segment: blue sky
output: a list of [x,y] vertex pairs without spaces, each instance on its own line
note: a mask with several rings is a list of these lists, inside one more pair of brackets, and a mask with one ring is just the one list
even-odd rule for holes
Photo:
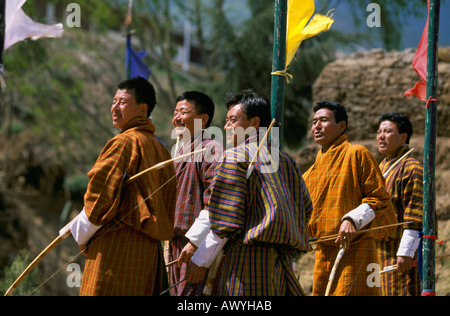
[[[407,24],[403,25],[402,36],[402,42],[401,49],[412,48],[417,48],[426,22],[426,11],[423,17],[418,18],[412,17],[407,22]],[[439,44],[441,46],[450,46],[450,0],[441,0]],[[334,12],[335,23],[332,27],[344,31],[350,31],[354,30],[353,20],[346,15],[345,4],[344,2],[343,4],[338,6]],[[370,28],[365,24],[363,25],[357,25],[361,30],[376,34],[376,28]],[[373,42],[372,47],[365,47],[368,48],[374,48],[380,46]],[[367,16],[371,13],[367,11]],[[372,2],[376,3],[375,0]]]

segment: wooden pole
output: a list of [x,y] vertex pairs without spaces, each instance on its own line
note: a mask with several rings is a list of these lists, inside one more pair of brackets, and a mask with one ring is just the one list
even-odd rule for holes
[[[424,155],[424,191],[423,228],[424,236],[436,236],[435,218],[435,165],[436,143],[437,109],[438,58],[437,60],[438,46],[439,25],[440,5],[440,0],[431,0],[429,10],[428,42],[427,55],[427,96],[428,100],[426,112]],[[435,296],[435,240],[428,238],[423,238],[423,264],[422,268],[423,274],[423,296]]]
[[[273,58],[272,73],[279,72],[284,72],[286,67],[286,50],[287,26],[288,0],[275,0],[275,9],[274,18],[275,22],[274,31],[274,37]],[[275,118],[277,123],[276,126],[279,127],[279,143],[281,148],[282,143],[283,133],[284,109],[284,103],[285,87],[286,77],[276,74],[272,74],[271,97],[271,112],[272,118]]]

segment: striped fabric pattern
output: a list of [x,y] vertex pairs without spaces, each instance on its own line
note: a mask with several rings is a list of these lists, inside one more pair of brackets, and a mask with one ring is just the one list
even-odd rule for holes
[[[376,161],[367,148],[360,145],[353,145],[349,143],[346,136],[342,134],[324,155],[320,150],[314,164],[304,175],[305,182],[310,192],[313,203],[314,209],[308,228],[309,237],[315,238],[338,234],[343,216],[363,203],[367,203],[375,211],[375,219],[371,222],[370,227],[377,227],[392,224],[397,222],[389,197],[385,189],[385,181]],[[340,247],[333,240],[322,243],[323,247],[327,246],[335,249],[316,253],[316,263],[313,284],[313,292],[317,295],[325,295],[326,284],[323,280],[328,279],[330,270],[329,265],[333,265]],[[392,233],[392,229],[384,229],[376,233],[359,234],[352,242],[350,247],[355,251],[357,256],[351,259],[349,253],[345,254],[340,265],[344,266],[348,260],[366,263],[364,257],[375,259],[372,263],[376,263],[376,248],[371,238],[385,238]],[[349,293],[348,288],[339,288],[345,284],[338,280],[342,277],[356,280],[361,274],[354,269],[347,269],[344,275],[336,274],[337,286],[330,295],[337,295],[345,293]],[[366,282],[355,282],[350,293],[357,295],[374,294],[372,290],[367,288]],[[368,248],[364,251],[359,251],[358,247]],[[362,271],[367,270],[365,265]]]
[[[211,193],[211,198],[208,207],[212,231],[221,237],[229,239],[223,267],[221,294],[238,295],[273,295],[280,292],[297,295],[302,293],[300,285],[294,276],[291,263],[293,253],[308,250],[307,224],[312,210],[312,204],[301,174],[294,161],[287,154],[272,148],[273,155],[279,159],[279,167],[276,172],[268,173],[274,165],[267,147],[262,148],[251,177],[247,181],[246,176],[249,163],[257,150],[256,139],[248,139],[244,145],[226,151],[223,160],[219,165]],[[274,277],[282,279],[274,281]]]
[[85,210],[89,219],[94,225],[104,225],[91,239],[88,246],[86,266],[83,278],[81,295],[149,295],[153,293],[154,286],[162,276],[163,269],[159,269],[162,261],[162,253],[159,240],[169,239],[172,235],[175,206],[176,183],[173,164],[160,170],[146,174],[124,188],[124,174],[130,177],[160,162],[171,159],[170,154],[156,138],[154,134],[155,128],[150,119],[137,118],[129,122],[126,129],[109,141],[99,156],[94,166],[88,174],[90,180],[85,197]]
[[[386,189],[390,196],[399,222],[410,221],[414,223],[407,226],[397,228],[391,239],[377,242],[378,254],[379,260],[382,267],[388,266],[396,264],[396,254],[405,228],[422,231],[423,209],[423,167],[417,160],[410,156],[400,163],[388,174],[387,179]],[[413,267],[408,273],[401,274],[397,272],[383,274],[381,279],[383,296],[421,296],[421,287],[419,275],[417,267]],[[390,160],[384,159],[379,166],[384,174],[390,167],[410,149],[407,144],[399,149],[398,153]]]
[[[207,133],[203,132],[190,143],[185,146],[184,150],[180,150],[180,155],[200,150],[203,148],[208,148],[205,157],[201,159],[195,155],[190,159],[174,162],[177,179],[177,192],[176,207],[173,238],[170,242],[169,259],[169,263],[178,259],[184,246],[189,242],[185,235],[192,225],[209,200],[210,194],[210,187],[214,177],[217,164],[223,150],[222,145],[216,141],[211,140]],[[181,296],[202,295],[203,291],[204,281],[194,285],[187,282],[183,282],[171,290],[171,296]],[[175,284],[186,278],[186,265],[179,266],[174,265],[169,268],[169,276],[170,284]]]

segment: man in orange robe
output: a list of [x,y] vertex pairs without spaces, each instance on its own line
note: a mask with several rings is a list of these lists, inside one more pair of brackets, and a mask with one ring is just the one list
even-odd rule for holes
[[333,264],[341,247],[347,248],[336,271],[335,277],[330,289],[330,295],[342,296],[353,295],[380,295],[379,283],[369,278],[376,268],[370,264],[378,264],[375,242],[375,238],[383,238],[391,233],[392,229],[385,229],[377,232],[356,234],[358,230],[396,223],[396,219],[389,197],[385,189],[385,182],[377,162],[368,149],[360,145],[354,145],[349,143],[345,134],[347,128],[348,120],[344,105],[336,102],[320,101],[314,108],[314,117],[311,130],[317,143],[322,147],[317,156],[314,165],[303,175],[313,202],[313,212],[308,228],[310,238],[317,238],[335,234],[339,234],[337,240],[318,243],[314,270],[313,289],[313,295],[325,295],[326,290]]
[[161,245],[160,241],[170,239],[173,232],[176,188],[175,174],[173,164],[159,170],[145,174],[129,184],[125,185],[127,179],[163,161],[171,159],[170,154],[155,136],[155,127],[149,117],[156,103],[154,88],[148,81],[142,78],[133,78],[118,85],[111,109],[113,125],[122,131],[108,142],[99,156],[95,164],[88,174],[90,181],[84,199],[84,209],[72,222],[71,231],[80,248],[87,256],[80,294],[92,296],[159,295],[162,289],[162,279],[165,272]]

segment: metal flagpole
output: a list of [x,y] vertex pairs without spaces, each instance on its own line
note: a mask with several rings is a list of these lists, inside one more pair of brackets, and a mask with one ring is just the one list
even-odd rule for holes
[[[275,10],[274,17],[275,19],[274,34],[273,61],[272,72],[281,72],[285,71],[286,65],[286,48],[287,28],[288,0],[275,0]],[[271,99],[271,110],[272,118],[275,118],[276,124],[279,128],[279,143],[281,148],[282,143],[283,133],[284,107],[285,84],[286,78],[280,75],[272,74]]]
[[438,50],[439,21],[440,7],[440,0],[430,0],[427,58],[427,97],[428,99],[426,111],[425,133],[424,156],[424,188],[423,231],[424,235],[423,244],[423,287],[422,296],[435,296],[435,250],[436,230],[435,223],[436,219],[435,214],[435,160],[436,138],[437,114],[437,95],[438,73],[438,60],[437,56]]

